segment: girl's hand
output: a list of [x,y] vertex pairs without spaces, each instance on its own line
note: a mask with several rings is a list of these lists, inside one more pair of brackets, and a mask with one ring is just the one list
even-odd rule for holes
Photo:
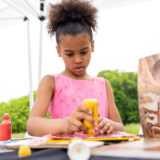
[[91,123],[93,125],[95,125],[94,119],[92,117],[92,113],[86,106],[80,105],[75,111],[71,113],[71,114],[66,120],[64,131],[66,133],[73,134],[75,132],[80,132],[84,131],[85,132],[87,131],[87,127],[83,124],[83,121],[84,119]]
[[96,131],[100,131],[98,132],[102,135],[103,134],[109,134],[113,132],[114,131],[114,127],[111,121],[107,118],[99,117],[98,120],[98,124],[96,128]]

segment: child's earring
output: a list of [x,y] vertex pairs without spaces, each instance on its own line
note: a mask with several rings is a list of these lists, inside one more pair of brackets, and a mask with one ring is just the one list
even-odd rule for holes
[[61,57],[61,54],[59,46],[57,44],[56,49],[59,57]]

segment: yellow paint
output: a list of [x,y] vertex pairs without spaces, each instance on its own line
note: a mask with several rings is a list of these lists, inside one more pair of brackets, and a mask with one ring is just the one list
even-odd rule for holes
[[[82,139],[85,141],[120,141],[127,140],[125,141],[130,140],[139,140],[142,138],[138,137],[121,137],[115,138],[117,137],[113,138],[115,137],[111,138],[113,137],[94,137],[96,138],[92,138],[88,139],[90,138],[86,139]],[[45,143],[55,143],[68,142],[68,144],[70,140],[69,139],[67,140],[46,140]]]
[[[97,126],[98,122],[98,101],[95,99],[86,99],[83,101],[83,105],[90,109],[92,111],[92,115]],[[86,120],[83,121],[84,125],[88,128],[88,136],[94,136],[94,126]]]
[[94,129],[88,129],[87,134],[88,132],[88,137],[93,137],[94,135]]
[[60,143],[69,142],[71,140],[67,139],[69,140],[65,139],[66,140],[63,139],[59,140],[61,139],[57,140],[46,140],[45,143]]
[[76,140],[83,139],[79,137],[74,137],[68,142],[71,143]]

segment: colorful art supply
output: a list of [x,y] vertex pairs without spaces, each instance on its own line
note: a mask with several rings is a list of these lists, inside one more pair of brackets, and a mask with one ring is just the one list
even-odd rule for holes
[[9,140],[11,139],[12,127],[12,125],[10,121],[9,122],[9,118],[10,118],[8,113],[4,113],[3,118],[3,120],[0,125],[0,141],[4,141]]
[[18,155],[19,157],[23,157],[30,156],[31,155],[31,151],[30,147],[26,145],[22,145],[22,147],[21,145],[18,151]]
[[[98,122],[98,101],[95,99],[86,99],[83,101],[83,105],[90,109],[92,111],[92,115],[97,126]],[[94,126],[91,124],[86,120],[83,121],[84,125],[88,128],[88,136],[94,136]]]
[[71,160],[87,160],[89,159],[91,154],[91,150],[89,146],[85,143],[83,139],[75,137],[71,139],[69,143],[68,150],[68,152],[67,153],[70,159]]

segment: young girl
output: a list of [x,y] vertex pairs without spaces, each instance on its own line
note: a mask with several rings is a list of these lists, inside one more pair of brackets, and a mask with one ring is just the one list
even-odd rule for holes
[[[97,16],[97,10],[89,1],[83,0],[63,0],[59,3],[52,5],[51,6],[49,14],[48,31],[51,37],[55,34],[57,43],[56,49],[59,57],[63,59],[66,68],[59,74],[45,76],[41,81],[38,88],[36,100],[29,117],[27,127],[28,133],[33,136],[42,136],[46,134],[55,134],[66,133],[71,134],[77,132],[86,132],[87,128],[83,125],[83,120],[88,120],[92,125],[96,125],[90,111],[87,107],[82,105],[83,100],[87,98],[93,99],[93,98],[98,100],[98,104],[99,120],[98,125],[94,127],[101,134],[111,133],[113,131],[124,131],[124,129],[119,113],[115,104],[112,90],[108,81],[103,78],[91,77],[86,71],[91,59],[92,53],[94,50],[94,43],[92,35],[92,30],[96,31],[97,24],[96,20]],[[49,108],[51,119],[44,118]]]

